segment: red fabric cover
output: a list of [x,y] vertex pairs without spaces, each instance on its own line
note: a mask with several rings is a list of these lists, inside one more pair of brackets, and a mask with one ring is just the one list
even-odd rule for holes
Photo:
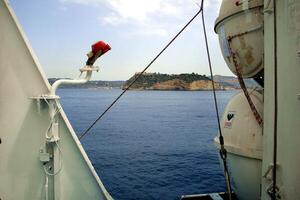
[[92,45],[92,51],[94,55],[98,52],[101,51],[102,51],[102,54],[106,53],[107,51],[111,50],[111,47],[109,45],[102,41],[100,41],[96,42],[96,43]]

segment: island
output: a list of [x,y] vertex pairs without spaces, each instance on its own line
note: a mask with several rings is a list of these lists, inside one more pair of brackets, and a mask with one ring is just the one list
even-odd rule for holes
[[[164,90],[199,91],[212,90],[212,82],[209,76],[196,74],[196,73],[169,74],[156,73],[143,73],[141,77],[132,85],[131,90]],[[113,81],[93,80],[88,82],[84,84],[76,85],[62,85],[61,88],[71,88],[94,89],[124,89],[141,73],[135,73],[131,78],[126,81]],[[214,75],[215,86],[216,90],[231,90],[240,89],[239,83],[236,77],[231,76]],[[248,88],[261,87],[252,79],[244,79],[245,83]],[[60,78],[48,78],[49,82],[51,85]]]
[[[168,75],[170,74],[152,73],[143,73],[137,80],[129,89],[136,90],[189,90],[193,91],[202,90],[212,90],[212,82],[210,78],[205,75],[201,75],[194,73],[189,74],[185,73],[181,74],[174,74]],[[128,80],[124,83],[122,89],[127,88],[141,73],[137,72]],[[226,89],[223,85],[219,83],[215,83],[215,88],[218,90],[224,90]]]

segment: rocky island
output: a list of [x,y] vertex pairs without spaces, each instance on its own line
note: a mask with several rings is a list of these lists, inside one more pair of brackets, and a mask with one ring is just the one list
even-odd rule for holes
[[[170,74],[152,73],[144,73],[131,88],[133,90],[191,90],[189,91],[198,90],[212,90],[212,83],[210,77],[204,75],[200,75],[195,73],[187,74],[188,73],[180,74],[176,74],[168,75]],[[107,89],[120,88],[125,89],[136,77],[140,73],[135,73],[129,80],[125,81],[113,81],[93,80],[81,85],[62,85],[61,88],[71,88],[94,89]],[[240,89],[240,87],[237,78],[233,76],[227,76],[215,75],[214,77],[216,89],[219,90],[227,90]],[[260,87],[254,80],[250,79],[244,79],[246,86],[249,88]],[[60,78],[48,78],[49,82],[51,85]]]
[[[204,75],[200,75],[195,73],[187,74],[176,74],[168,75],[170,74],[150,73],[144,73],[131,87],[130,89],[137,90],[212,90],[212,83],[211,79]],[[122,88],[124,89],[141,73],[135,73],[130,79],[125,82]],[[215,83],[215,88],[218,90],[224,90],[223,84]]]

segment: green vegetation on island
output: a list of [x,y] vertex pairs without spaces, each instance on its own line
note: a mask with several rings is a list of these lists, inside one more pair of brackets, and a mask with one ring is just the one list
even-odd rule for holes
[[[207,76],[194,73],[188,74],[187,73],[183,74],[176,74],[168,75],[170,74],[150,73],[143,73],[140,77],[131,87],[130,89],[141,90],[211,90],[212,88],[211,80]],[[140,73],[136,73],[128,80],[127,80],[123,86],[123,90],[124,89],[133,82]],[[216,89],[223,89],[220,84],[216,83]]]
[[[142,75],[130,89],[137,90],[211,90],[212,88],[211,78],[205,75],[201,75],[194,73],[189,74],[185,73],[181,74],[172,74],[150,73],[146,73]],[[135,73],[129,80],[125,81],[106,81],[96,80],[90,81],[84,84],[74,85],[62,85],[61,88],[81,88],[94,89],[101,88],[105,89],[120,88],[124,89],[136,78],[139,73]],[[215,75],[214,79],[216,83],[215,85],[217,90],[223,90],[240,89],[240,87],[237,78],[233,76],[227,76]],[[244,79],[245,82],[248,88],[258,87],[258,84],[252,79]],[[48,82],[52,85],[59,78],[50,78]]]

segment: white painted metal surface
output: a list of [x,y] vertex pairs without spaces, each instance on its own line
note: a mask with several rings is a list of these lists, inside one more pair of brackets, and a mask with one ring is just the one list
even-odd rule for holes
[[[59,103],[58,99],[54,98],[47,99],[50,93],[50,86],[20,26],[7,1],[0,0],[0,72],[3,76],[0,80],[0,90],[1,94],[0,103],[0,128],[1,126],[0,137],[1,141],[0,148],[0,199],[6,200],[23,199],[111,199],[90,162]],[[40,153],[45,145],[48,145],[47,150],[52,148],[53,152],[48,152],[54,156],[49,164],[54,168],[48,169],[50,173],[57,172],[57,175],[46,175],[44,168],[43,162],[47,161],[47,152]],[[51,132],[47,131],[52,122]],[[55,114],[51,108],[57,109]],[[31,97],[41,97],[36,99]],[[50,133],[47,137],[45,133]],[[53,124],[51,119],[54,119]]]
[[[277,6],[276,13],[277,11],[277,55],[274,54],[274,14],[273,1],[265,0],[265,6],[268,11],[264,16],[265,30],[265,35],[264,40],[266,44],[264,48],[265,56],[264,62],[265,70],[265,85],[264,98],[266,103],[264,107],[264,125],[263,146],[264,146],[262,171],[264,175],[269,169],[273,161],[274,123],[274,56],[277,56],[278,68],[278,99],[277,146],[277,179],[276,184],[278,188],[278,194],[282,200],[296,200],[300,199],[300,158],[299,154],[300,140],[300,102],[296,97],[300,90],[300,58],[297,54],[300,41],[300,0],[283,0],[285,1],[276,0]],[[261,188],[263,200],[271,199],[268,190],[272,185],[273,180],[268,178],[262,178],[262,184]]]

